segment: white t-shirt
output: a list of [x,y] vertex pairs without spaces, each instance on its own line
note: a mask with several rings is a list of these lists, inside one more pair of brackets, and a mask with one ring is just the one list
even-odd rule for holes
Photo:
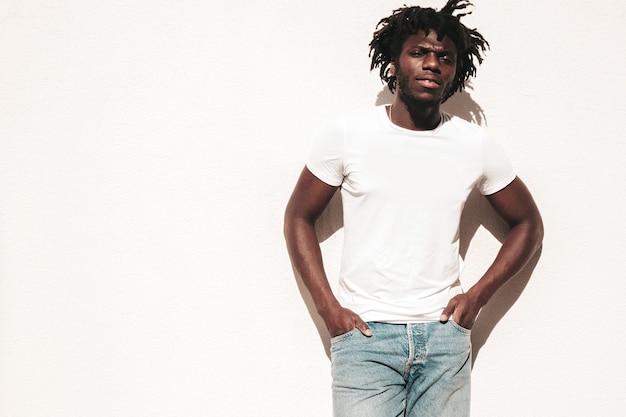
[[344,245],[337,298],[342,305],[360,315],[363,320],[393,323],[410,323],[436,321],[451,298],[462,291],[459,280],[459,228],[461,212],[471,190],[476,187],[485,195],[493,194],[510,184],[516,176],[508,157],[486,133],[486,129],[442,112],[442,123],[431,131],[415,131],[402,128],[389,121],[384,105],[346,115],[326,127],[315,143],[307,162],[308,169],[319,179],[332,186],[340,186],[344,213]]

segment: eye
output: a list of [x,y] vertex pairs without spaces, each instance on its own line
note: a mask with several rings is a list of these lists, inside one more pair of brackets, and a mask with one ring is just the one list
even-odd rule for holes
[[454,62],[454,61],[450,55],[446,54],[439,56],[440,61],[446,64],[453,64]]

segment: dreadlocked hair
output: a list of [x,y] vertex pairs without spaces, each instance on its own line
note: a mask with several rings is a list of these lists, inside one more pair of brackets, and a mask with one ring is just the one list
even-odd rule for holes
[[445,101],[457,91],[461,91],[465,88],[465,84],[476,72],[475,60],[482,64],[484,52],[490,46],[483,36],[474,29],[469,29],[460,22],[461,18],[472,12],[464,10],[473,5],[468,0],[448,0],[447,4],[439,11],[431,8],[411,7],[405,6],[394,11],[391,16],[381,19],[377,26],[370,44],[371,70],[378,67],[381,80],[386,83],[390,91],[394,93],[398,77],[390,75],[390,64],[397,61],[400,55],[403,44],[407,38],[421,30],[428,34],[431,30],[435,31],[440,42],[445,35],[453,42],[457,49],[456,73],[450,88],[443,95],[441,102]]

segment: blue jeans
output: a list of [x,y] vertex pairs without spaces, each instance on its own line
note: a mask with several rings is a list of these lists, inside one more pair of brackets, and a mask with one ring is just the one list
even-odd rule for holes
[[471,348],[470,332],[450,320],[446,323],[435,322],[412,324],[392,324],[373,322],[368,323],[373,333],[372,337],[366,337],[357,329],[331,339],[331,364],[334,417],[469,417],[470,401]]

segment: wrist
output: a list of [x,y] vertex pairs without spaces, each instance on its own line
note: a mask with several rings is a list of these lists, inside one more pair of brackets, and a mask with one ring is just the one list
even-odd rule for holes
[[335,314],[337,310],[341,308],[341,306],[333,294],[329,296],[325,297],[317,302],[316,303],[316,308],[317,312],[320,316],[324,317]]
[[481,287],[477,284],[468,290],[465,295],[469,298],[472,303],[480,308],[484,307],[487,303],[491,297],[490,293],[486,289]]
[[338,312],[340,311],[341,307],[339,304],[337,304],[333,306],[328,306],[323,308],[319,308],[318,307],[317,312],[322,319],[326,322],[327,322],[334,317],[339,316]]

